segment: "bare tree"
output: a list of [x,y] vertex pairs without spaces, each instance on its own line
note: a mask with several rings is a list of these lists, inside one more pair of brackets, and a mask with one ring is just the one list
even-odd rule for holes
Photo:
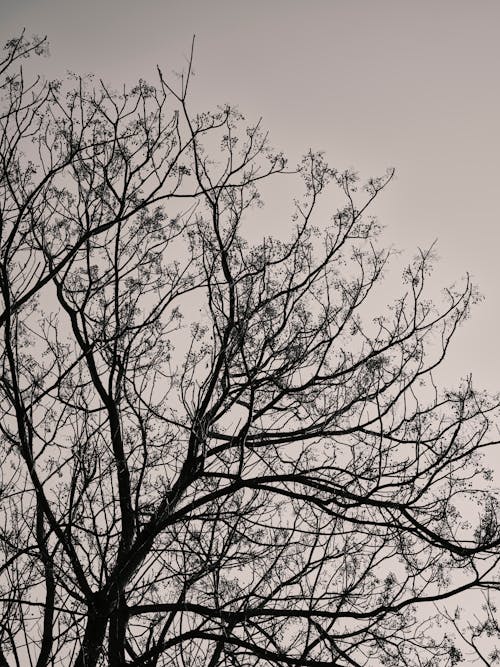
[[[2,73],[3,108],[0,122],[1,420],[2,475],[1,488],[0,665],[136,666],[297,665],[312,666],[453,665],[462,658],[453,640],[454,617],[439,613],[443,629],[428,630],[437,606],[473,588],[493,587],[499,541],[496,496],[488,488],[489,472],[480,459],[486,448],[496,444],[496,401],[475,390],[467,377],[456,390],[440,390],[432,378],[475,297],[471,282],[447,289],[436,307],[425,293],[433,252],[422,250],[404,272],[402,295],[376,319],[369,303],[392,253],[378,245],[379,229],[369,206],[392,178],[392,171],[358,189],[357,176],[330,168],[321,154],[309,152],[296,170],[287,171],[285,157],[272,151],[259,123],[250,127],[232,106],[193,115],[187,105],[191,66],[176,89],[158,71],[158,81],[115,92],[99,80],[26,83],[20,59],[45,48],[45,40],[22,37],[8,43]],[[286,240],[247,230],[260,203],[259,183],[286,177],[302,182]],[[459,509],[470,501],[480,508],[476,525],[466,526]]]

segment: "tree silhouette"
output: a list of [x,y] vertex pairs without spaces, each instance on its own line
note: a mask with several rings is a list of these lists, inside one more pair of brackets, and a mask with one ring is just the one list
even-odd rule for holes
[[[496,501],[482,457],[485,448],[496,444],[496,401],[475,390],[467,377],[456,390],[439,390],[433,376],[475,297],[471,282],[445,290],[442,302],[434,306],[425,293],[433,252],[422,250],[404,272],[401,296],[376,319],[370,301],[392,253],[378,245],[379,229],[369,207],[393,177],[391,172],[360,187],[357,175],[330,168],[321,154],[309,152],[296,170],[288,170],[284,156],[271,150],[259,123],[248,128],[232,106],[194,115],[187,106],[191,66],[176,89],[158,72],[157,82],[115,92],[101,81],[74,79],[68,82],[26,81],[21,59],[45,48],[45,40],[21,37],[8,43],[2,69],[3,104],[0,123],[1,417],[0,574],[0,665],[252,666],[453,665],[465,656],[452,637],[458,621],[438,607],[472,588],[492,588],[500,541]],[[249,227],[258,216],[260,182],[284,177],[301,181],[285,240]],[[468,526],[460,512],[465,502],[480,509]],[[429,629],[435,616],[442,628]]]

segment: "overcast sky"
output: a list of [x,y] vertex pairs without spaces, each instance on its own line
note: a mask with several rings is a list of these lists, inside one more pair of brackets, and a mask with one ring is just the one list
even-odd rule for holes
[[0,35],[3,41],[17,34],[24,25],[29,33],[48,34],[52,56],[39,65],[48,76],[62,76],[65,71],[94,72],[113,84],[153,78],[157,63],[167,72],[184,68],[192,37],[196,33],[195,77],[192,93],[194,107],[201,109],[227,102],[235,104],[252,121],[261,116],[275,147],[284,150],[294,161],[309,148],[325,150],[330,163],[341,169],[353,167],[366,177],[383,173],[388,166],[396,166],[397,178],[385,192],[376,212],[385,226],[385,241],[409,251],[438,239],[439,279],[444,284],[470,271],[486,298],[458,336],[450,365],[456,379],[471,371],[478,385],[500,391],[500,358],[497,341],[500,324],[500,283],[498,190],[500,171],[500,80],[500,2],[496,0],[178,0],[0,0]]

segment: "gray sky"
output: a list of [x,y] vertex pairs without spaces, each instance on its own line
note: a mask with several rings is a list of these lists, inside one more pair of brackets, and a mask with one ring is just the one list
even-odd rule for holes
[[166,72],[183,69],[194,32],[196,36],[195,69],[192,98],[196,108],[208,108],[226,101],[235,104],[252,121],[262,116],[274,146],[285,151],[294,163],[309,147],[325,150],[330,163],[339,168],[353,167],[366,177],[383,173],[388,166],[396,166],[397,176],[375,209],[385,227],[386,242],[410,251],[438,239],[438,279],[443,285],[469,271],[486,298],[460,333],[450,357],[450,381],[472,371],[477,385],[500,391],[500,358],[496,350],[500,321],[500,284],[498,191],[500,144],[500,88],[498,80],[500,57],[500,2],[494,0],[158,0],[0,0],[0,38],[4,41],[26,26],[28,32],[47,34],[51,43],[51,59],[39,62],[47,76],[62,76],[66,70],[95,73],[114,84],[154,78],[156,63]]

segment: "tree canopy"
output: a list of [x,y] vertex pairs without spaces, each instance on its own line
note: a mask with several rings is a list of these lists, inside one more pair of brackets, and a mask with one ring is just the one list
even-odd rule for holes
[[[495,491],[483,454],[498,444],[498,400],[476,390],[468,377],[454,389],[440,389],[434,375],[477,294],[469,279],[446,289],[435,304],[427,291],[433,251],[420,251],[403,272],[399,298],[375,317],[370,303],[393,253],[382,246],[371,205],[392,179],[392,170],[363,184],[356,174],[331,168],[321,153],[309,152],[295,169],[271,147],[260,121],[250,126],[232,105],[196,114],[189,106],[191,67],[173,84],[158,70],[155,81],[116,91],[94,78],[53,82],[24,76],[23,58],[45,51],[46,40],[21,36],[8,42],[1,70],[0,153],[0,419],[2,468],[0,490],[0,665],[135,666],[410,666],[494,663],[477,639],[498,632],[489,595],[495,589],[500,538]],[[276,234],[270,219],[263,235],[248,229],[262,204],[259,190],[280,177],[299,184],[285,238]],[[486,619],[464,628],[452,609],[472,589],[486,596]]]

